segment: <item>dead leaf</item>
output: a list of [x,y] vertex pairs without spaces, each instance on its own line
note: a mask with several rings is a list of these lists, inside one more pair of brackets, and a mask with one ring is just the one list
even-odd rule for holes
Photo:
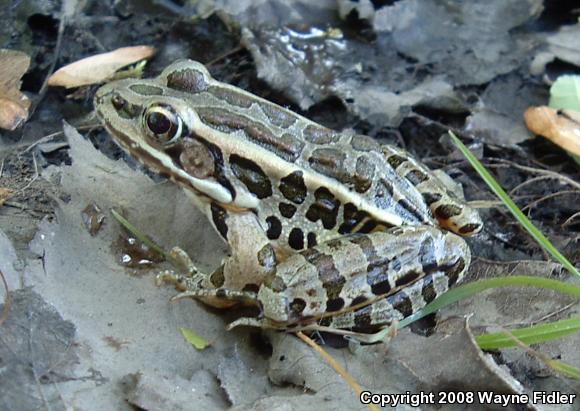
[[126,66],[151,57],[155,52],[155,48],[148,46],[135,46],[131,47],[120,48],[110,52],[96,55],[83,59],[77,61],[61,68],[51,75],[48,82],[49,86],[62,86],[68,88],[77,87],[104,82],[114,74],[119,69]]
[[81,214],[83,223],[90,235],[94,237],[98,233],[101,228],[105,218],[105,215],[102,210],[98,205],[94,203],[90,203],[82,210]]
[[24,53],[16,50],[0,49],[0,128],[10,130],[14,130],[24,122],[28,116],[28,110],[30,106],[30,101],[25,95],[20,92],[20,79],[27,70],[30,64],[30,57]]
[[563,26],[553,34],[543,37],[546,47],[539,47],[539,51],[534,58],[530,65],[530,72],[534,75],[542,75],[546,70],[547,64],[553,61],[557,58],[565,62],[578,66],[580,66],[580,25],[575,24]]
[[575,65],[580,67],[580,25],[570,25],[568,26],[562,26],[554,35],[547,36],[546,41],[549,50],[553,55],[561,60]]
[[20,104],[6,98],[0,98],[0,128],[9,130],[13,130],[20,126],[28,117],[28,111],[29,101],[25,99],[26,103],[24,108],[21,102]]
[[180,330],[183,336],[186,340],[188,342],[195,348],[199,351],[203,350],[212,344],[198,334],[190,328],[181,327]]
[[12,196],[14,192],[8,188],[0,187],[0,206],[3,206],[6,200]]
[[[11,308],[9,317],[2,325],[0,333],[0,358],[2,358],[2,384],[0,384],[0,398],[2,398],[2,409],[66,409],[66,400],[60,392],[62,384],[77,379],[76,365],[79,361],[76,328],[72,322],[64,320],[55,307],[29,287],[11,291]],[[38,386],[42,387],[42,395],[37,395]],[[0,305],[0,311],[4,308]]]
[[572,110],[557,110],[546,106],[530,107],[524,114],[524,120],[526,125],[529,130],[536,134],[542,135],[561,147],[575,155],[580,155],[580,113]]
[[196,369],[190,379],[185,379],[175,372],[171,373],[160,370],[139,369],[137,373],[126,375],[123,379],[123,386],[126,400],[137,409],[151,410],[158,409],[169,409],[187,411],[206,409],[230,409],[230,405],[223,394],[223,389],[219,386],[219,382],[211,371],[203,369]]

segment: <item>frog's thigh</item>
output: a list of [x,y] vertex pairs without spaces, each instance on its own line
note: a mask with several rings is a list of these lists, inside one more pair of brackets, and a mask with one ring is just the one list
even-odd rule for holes
[[[470,251],[464,240],[455,234],[428,227],[410,227],[403,229],[396,229],[386,233],[370,234],[372,243],[377,251],[377,255],[368,266],[366,278],[370,291],[365,297],[375,301],[371,304],[334,317],[329,322],[329,327],[342,329],[346,328],[362,332],[373,332],[396,321],[402,320],[420,309],[461,280],[470,263]],[[395,238],[390,238],[390,234],[397,234]],[[381,238],[373,238],[376,234]]]
[[[384,326],[413,313],[461,279],[470,261],[469,249],[463,239],[449,232],[443,232],[434,227],[420,226],[391,229],[385,232],[347,236],[329,241],[290,257],[278,265],[276,272],[276,285],[283,281],[282,294],[290,309],[287,319],[279,313],[284,311],[274,303],[270,302],[270,306],[263,306],[265,316],[275,321],[304,324],[307,319],[324,317],[320,324],[338,328],[351,328],[364,331],[370,328]],[[262,290],[261,295],[268,295]]]
[[254,214],[250,212],[235,213],[223,210],[216,223],[216,214],[211,215],[218,231],[230,246],[231,256],[225,259],[222,266],[211,275],[213,287],[234,290],[252,289],[257,290],[259,285],[263,283],[266,278],[274,272],[276,264],[276,257],[274,249]]

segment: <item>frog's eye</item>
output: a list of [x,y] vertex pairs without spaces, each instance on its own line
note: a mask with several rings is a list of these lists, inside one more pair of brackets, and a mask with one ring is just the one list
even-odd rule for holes
[[173,143],[181,137],[183,130],[183,123],[180,117],[171,107],[164,105],[156,105],[148,108],[144,114],[144,126],[151,136],[164,145],[168,145]]

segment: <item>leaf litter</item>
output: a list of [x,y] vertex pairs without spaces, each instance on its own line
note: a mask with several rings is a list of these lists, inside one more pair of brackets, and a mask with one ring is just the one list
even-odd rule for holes
[[[104,211],[121,203],[133,223],[150,228],[165,246],[180,245],[202,259],[201,266],[216,267],[224,250],[204,219],[189,215],[191,208],[175,188],[153,183],[140,173],[101,160],[87,143],[77,139],[71,143],[72,168],[53,168],[45,175],[53,181],[60,177],[68,200],[58,202],[57,221],[44,221],[32,247],[44,260],[32,262],[26,278],[68,318],[74,318],[82,348],[95,353],[92,358],[82,360],[83,369],[94,369],[107,378],[101,391],[111,390],[97,404],[106,408],[118,403],[111,387],[131,370],[168,384],[141,385],[140,400],[156,392],[161,399],[173,399],[172,388],[190,380],[190,393],[199,390],[224,401],[224,390],[236,393],[236,407],[281,407],[293,404],[324,409],[347,404],[360,405],[336,375],[310,351],[294,350],[282,342],[301,343],[285,334],[270,335],[273,353],[270,359],[286,377],[280,378],[268,371],[270,381],[283,386],[273,385],[257,377],[266,375],[263,359],[250,349],[253,332],[237,330],[231,333],[221,331],[233,313],[209,311],[200,304],[186,301],[174,305],[166,302],[173,290],[153,287],[146,277],[134,278],[119,268],[109,248],[117,234],[113,221],[108,215],[94,240],[82,225],[80,211],[95,198]],[[472,91],[500,80],[508,72],[525,77],[521,68],[537,38],[526,34],[525,26],[537,15],[540,2],[491,2],[474,13],[465,8],[439,9],[436,2],[401,1],[360,14],[371,24],[359,33],[367,35],[371,26],[371,43],[341,30],[335,1],[308,2],[302,1],[261,3],[225,1],[219,6],[230,13],[229,27],[242,26],[245,46],[251,51],[260,75],[302,108],[334,96],[372,128],[408,124],[408,115],[423,107],[461,116],[475,110]],[[331,350],[363,386],[396,393],[419,387],[421,382],[404,365],[392,367],[392,353],[377,347],[364,347],[354,355],[345,350]],[[245,397],[232,377],[220,387],[205,382],[197,373],[202,366],[211,381],[220,361],[227,370],[229,361],[245,364],[249,396]],[[510,292],[493,301],[488,295],[457,308],[460,313],[472,311],[479,314],[482,322],[470,321],[475,328],[499,311],[509,319]],[[193,50],[174,39],[157,63],[155,71],[178,56],[207,56],[203,41]],[[199,355],[179,336],[179,327],[188,326],[217,343]],[[529,303],[546,296],[524,295],[516,310],[529,311],[536,320],[550,310],[559,310],[557,305]],[[121,352],[129,356],[114,366],[104,360],[112,349],[103,340],[128,341]],[[95,406],[94,398],[78,392],[86,387],[73,383],[63,391],[64,398],[79,397],[79,403]],[[441,362],[428,344],[437,334],[426,340],[426,348],[408,355],[431,365]],[[517,116],[510,114],[508,119],[481,121],[493,133],[500,135],[501,129],[517,123]],[[419,337],[406,329],[392,342],[414,350]],[[522,380],[521,365],[527,363],[507,352],[501,357]],[[280,28],[298,20],[320,27],[316,30]],[[104,33],[99,40],[118,48],[118,34]],[[240,55],[226,55],[223,65],[234,72]],[[491,113],[504,113],[506,109],[488,99],[483,102]],[[239,359],[226,359],[229,348],[239,346]],[[384,371],[407,377],[391,381],[381,378]],[[311,60],[298,59],[284,53],[300,51]],[[446,20],[457,25],[443,28],[440,37],[428,35],[441,29]],[[563,344],[555,349],[569,358],[572,353]],[[427,381],[428,389],[442,388],[439,380]],[[497,142],[511,148],[516,140],[511,138]],[[262,398],[256,400],[254,387],[264,389]],[[516,92],[504,99],[509,106],[511,98],[524,99]],[[363,8],[344,10],[343,19]],[[523,139],[521,128],[511,127],[515,136]],[[178,26],[186,31],[194,24],[188,21]],[[139,27],[148,15],[139,10]],[[148,409],[159,408],[159,403],[149,402]],[[317,369],[296,367],[316,364]],[[428,147],[431,143],[422,139],[421,146]],[[139,36],[139,30],[129,30],[130,34]],[[479,245],[490,245],[489,237]],[[486,32],[484,27],[494,27],[494,31]],[[324,377],[316,383],[317,372]],[[124,23],[131,28],[131,17]]]
[[21,78],[28,69],[30,64],[30,57],[26,54],[17,50],[0,49],[0,129],[14,130],[23,124],[28,117],[28,110],[30,106],[30,101],[27,96],[20,92],[20,82]]

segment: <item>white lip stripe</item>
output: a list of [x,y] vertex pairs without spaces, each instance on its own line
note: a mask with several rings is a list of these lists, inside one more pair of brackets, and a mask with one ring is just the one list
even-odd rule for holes
[[[359,209],[367,212],[377,219],[389,224],[397,226],[402,225],[402,218],[393,213],[375,206],[343,185],[328,177],[302,168],[296,164],[288,162],[274,155],[270,151],[255,144],[249,143],[234,133],[230,134],[221,132],[206,125],[200,120],[195,110],[190,108],[179,97],[165,96],[163,104],[172,106],[187,126],[209,142],[220,147],[225,157],[232,153],[251,159],[260,164],[268,164],[276,173],[275,177],[281,178],[297,170],[302,170],[306,187],[332,187],[332,192],[344,203],[351,202]],[[188,174],[174,165],[170,157],[147,144],[145,140],[141,139],[136,141],[141,149],[160,160],[167,169],[186,180],[197,190],[223,204],[230,204],[242,208],[254,208],[258,206],[258,199],[252,196],[240,196],[234,200],[230,192],[218,183],[214,181],[198,179]]]

